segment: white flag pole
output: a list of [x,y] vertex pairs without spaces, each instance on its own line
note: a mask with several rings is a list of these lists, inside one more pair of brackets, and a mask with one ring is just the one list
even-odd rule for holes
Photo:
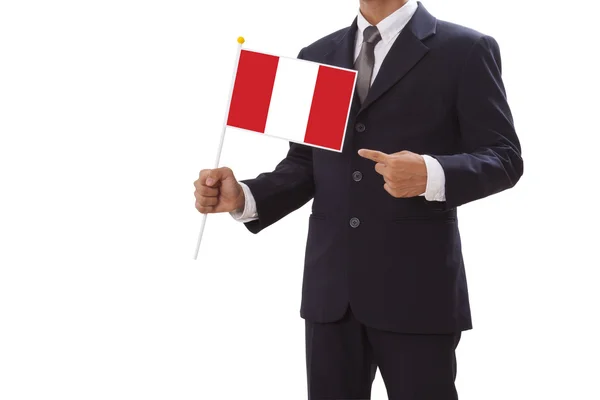
[[[220,159],[221,154],[224,142],[227,124],[231,101],[239,59],[242,47],[246,39],[240,36],[237,40],[238,44],[234,66],[233,75],[230,89],[228,97],[226,109],[220,141],[214,166],[215,169],[219,167]],[[197,244],[194,256],[194,260],[197,260],[198,255],[205,226],[208,214],[204,213],[206,214],[202,214],[202,218],[201,225],[197,241]]]

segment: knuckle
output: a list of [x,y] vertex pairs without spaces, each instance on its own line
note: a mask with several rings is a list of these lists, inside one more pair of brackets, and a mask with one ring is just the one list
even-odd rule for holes
[[400,196],[398,190],[397,190],[388,183],[386,183],[386,184],[384,187],[389,194],[395,198],[399,198]]
[[211,208],[209,207],[204,206],[201,206],[197,207],[199,212],[206,214],[211,212]]

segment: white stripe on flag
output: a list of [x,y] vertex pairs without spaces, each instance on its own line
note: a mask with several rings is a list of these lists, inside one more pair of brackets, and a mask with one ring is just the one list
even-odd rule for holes
[[271,101],[264,134],[281,138],[296,142],[304,142],[305,135],[317,77],[320,65],[282,57],[279,61],[273,89]]

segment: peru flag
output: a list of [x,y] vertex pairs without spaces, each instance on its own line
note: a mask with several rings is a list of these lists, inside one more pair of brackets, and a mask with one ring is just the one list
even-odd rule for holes
[[356,80],[356,71],[298,59],[280,57],[242,49],[237,69],[227,122],[228,126],[239,128],[312,146],[341,152]]

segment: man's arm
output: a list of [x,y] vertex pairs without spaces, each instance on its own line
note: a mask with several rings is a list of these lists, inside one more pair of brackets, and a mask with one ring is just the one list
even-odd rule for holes
[[308,146],[298,144],[290,142],[290,148],[287,155],[276,167],[273,172],[263,173],[252,179],[243,180],[239,183],[247,185],[256,205],[256,218],[244,223],[252,233],[257,233],[304,205],[314,197],[314,185],[312,163],[312,149]]
[[466,61],[458,88],[457,109],[460,127],[462,153],[451,155],[430,155],[440,163],[445,175],[445,187],[446,207],[451,208],[491,195],[514,186],[523,174],[520,142],[516,134],[501,75],[501,58],[498,44],[491,36],[484,36],[474,44]]

